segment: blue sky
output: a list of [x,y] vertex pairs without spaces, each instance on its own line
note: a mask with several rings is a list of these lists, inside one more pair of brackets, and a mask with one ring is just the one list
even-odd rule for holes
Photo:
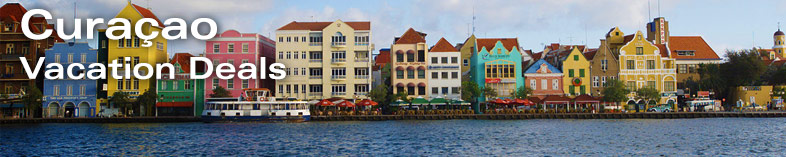
[[[135,4],[150,8],[162,20],[173,17],[183,18],[189,21],[199,17],[210,17],[218,22],[220,32],[229,29],[235,29],[244,32],[253,32],[268,36],[274,36],[275,29],[292,21],[332,21],[339,19],[346,21],[372,21],[372,40],[377,49],[389,47],[394,37],[399,36],[409,27],[428,34],[427,43],[432,46],[439,38],[444,37],[453,44],[463,42],[471,31],[473,8],[475,18],[475,35],[479,37],[517,37],[523,49],[531,49],[536,52],[541,51],[544,44],[554,43],[571,44],[582,44],[587,43],[589,47],[598,47],[599,41],[611,27],[619,26],[626,35],[642,30],[653,17],[664,16],[670,23],[671,36],[701,35],[721,57],[726,49],[743,49],[758,46],[766,48],[772,47],[772,35],[778,28],[778,21],[786,25],[786,1],[770,0],[747,1],[741,0],[591,0],[430,0],[361,1],[343,0],[297,0],[285,1],[263,0],[232,0],[226,1],[204,0],[175,0],[171,1],[149,0],[133,0]],[[74,2],[77,2],[77,17],[86,18],[112,18],[128,2],[124,0],[60,0],[30,1],[22,0],[21,3],[28,9],[39,8],[49,10],[57,18],[72,19],[74,10]],[[204,41],[170,41],[170,52],[182,52],[201,53],[204,48]],[[20,0],[8,0],[14,2]]]

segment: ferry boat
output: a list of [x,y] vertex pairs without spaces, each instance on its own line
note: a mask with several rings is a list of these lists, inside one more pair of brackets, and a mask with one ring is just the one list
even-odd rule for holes
[[243,89],[243,96],[238,98],[225,99],[209,99],[205,104],[205,108],[202,114],[202,120],[205,122],[302,122],[310,120],[309,106],[306,101],[288,100],[276,100],[276,98],[270,96],[270,90],[265,88],[251,88],[249,89]]

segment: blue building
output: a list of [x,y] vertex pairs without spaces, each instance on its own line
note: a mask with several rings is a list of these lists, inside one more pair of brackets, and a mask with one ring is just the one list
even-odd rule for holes
[[[44,78],[43,95],[42,115],[45,117],[94,117],[97,109],[95,103],[96,103],[97,81],[85,78],[76,80],[68,79],[68,75],[64,74],[65,79],[59,80],[49,80]],[[45,55],[45,65],[52,63],[58,63],[62,64],[65,72],[68,72],[67,67],[72,64],[82,64],[86,68],[92,63],[97,63],[97,50],[93,49],[86,43],[76,43],[70,42],[68,43],[57,43],[51,48],[46,50]],[[86,75],[89,69],[81,70],[73,69],[74,74],[82,73]]]
[[[512,96],[513,91],[520,87],[525,87],[522,66],[522,57],[517,38],[476,38],[473,54],[470,59],[471,64],[470,71],[470,80],[474,81],[482,88],[487,87],[496,90],[497,98],[508,98]],[[481,103],[487,101],[485,96],[483,95],[476,100]]]

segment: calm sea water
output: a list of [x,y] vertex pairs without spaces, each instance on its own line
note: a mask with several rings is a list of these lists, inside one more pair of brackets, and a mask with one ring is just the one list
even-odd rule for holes
[[227,155],[296,156],[302,155],[311,156],[395,156],[426,155],[449,156],[481,156],[498,155],[502,156],[541,155],[565,156],[570,155],[602,156],[631,155],[657,156],[662,155],[735,155],[786,156],[786,118],[759,119],[749,118],[709,118],[705,119],[634,120],[463,120],[415,121],[345,122],[312,122],[293,124],[269,123],[220,124],[191,123],[131,124],[56,124],[10,125],[0,126],[0,156],[35,156],[66,155],[70,156],[125,155],[159,156],[164,155],[192,156],[197,155],[223,156]]

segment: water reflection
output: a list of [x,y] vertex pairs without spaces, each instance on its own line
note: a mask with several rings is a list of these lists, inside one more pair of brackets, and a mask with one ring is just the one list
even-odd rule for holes
[[463,156],[495,155],[500,156],[543,155],[573,156],[578,155],[600,156],[619,155],[625,156],[696,155],[737,155],[780,156],[786,155],[786,119],[780,118],[761,119],[747,118],[714,118],[708,119],[621,120],[514,120],[508,121],[474,120],[411,121],[354,122],[313,122],[292,124],[274,123],[153,123],[125,124],[55,124],[9,125],[0,126],[0,156],[48,156],[52,155],[87,156],[103,155],[114,156],[120,155],[149,156],[175,155],[190,156],[200,155],[219,156],[235,155],[274,156],[294,155],[321,156],[327,155],[352,156],[426,155]]

